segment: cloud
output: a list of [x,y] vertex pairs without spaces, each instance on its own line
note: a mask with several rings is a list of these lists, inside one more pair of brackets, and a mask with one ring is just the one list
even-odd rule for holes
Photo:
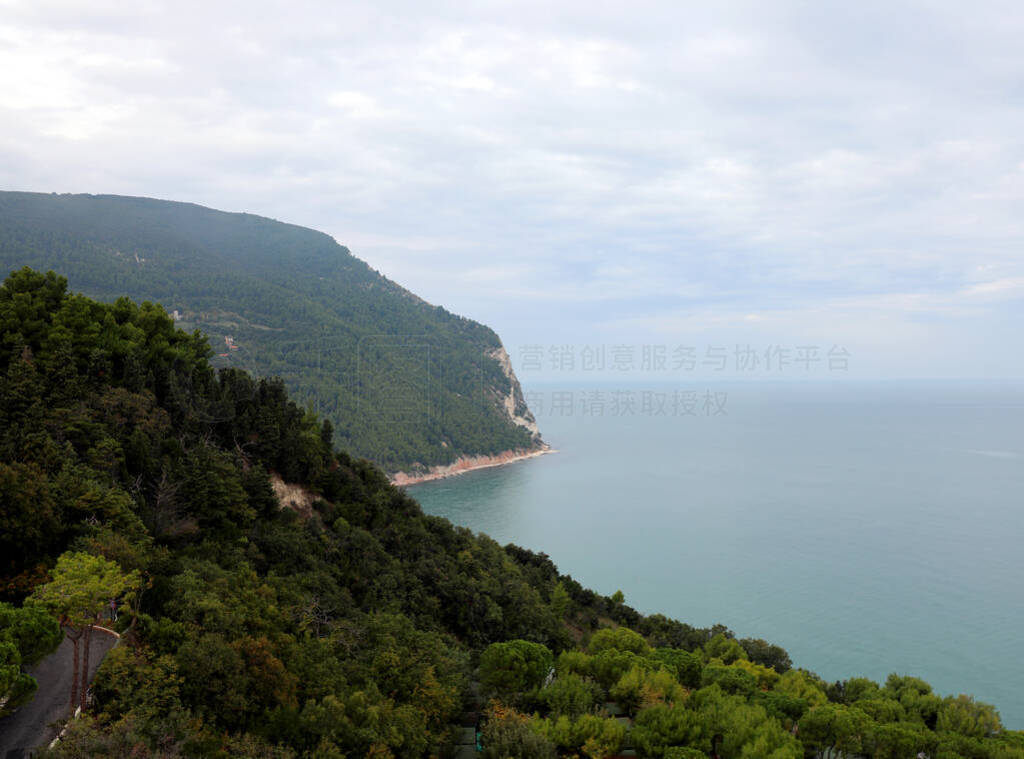
[[1024,298],[1024,277],[1011,277],[972,285],[965,289],[964,294],[969,297],[977,297],[988,299]]
[[[513,343],[554,330],[567,333],[706,325],[791,329],[841,317],[859,320],[865,346],[903,340],[906,353],[923,355],[921,341],[961,340],[965,330],[985,343],[1015,314],[1024,276],[1024,145],[1023,10],[997,2],[975,3],[967,15],[959,3],[720,3],[704,6],[642,0],[627,7],[580,2],[292,3],[205,4],[196,2],[93,3],[5,0],[0,39],[0,184],[8,188],[150,195],[263,214],[327,231],[382,271],[428,300],[490,323]],[[942,364],[920,364],[926,372],[944,372]]]

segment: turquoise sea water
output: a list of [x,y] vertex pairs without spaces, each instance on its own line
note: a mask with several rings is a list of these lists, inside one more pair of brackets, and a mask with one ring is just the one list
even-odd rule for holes
[[[1024,729],[1024,490],[1024,384],[921,383],[743,384],[686,387],[699,393],[696,405],[671,403],[676,386],[596,387],[563,385],[529,387],[543,433],[559,453],[409,488],[428,513],[550,555],[560,569],[603,594],[622,589],[628,603],[644,613],[661,612],[699,626],[722,622],[743,637],[761,637],[787,648],[794,662],[832,680],[863,675],[882,681],[891,671],[923,677],[941,694],[967,692],[998,707],[1008,728]],[[594,389],[602,394],[604,409],[586,400]],[[724,394],[704,408],[705,389]],[[620,404],[613,414],[611,394],[618,391]]]

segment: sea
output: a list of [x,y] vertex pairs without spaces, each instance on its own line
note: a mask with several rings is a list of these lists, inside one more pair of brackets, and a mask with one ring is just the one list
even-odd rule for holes
[[845,381],[668,385],[532,384],[526,390],[544,436],[557,453],[407,488],[426,511],[497,539],[548,554],[562,572],[606,595],[621,589],[628,604],[646,614],[659,612],[697,626],[724,623],[740,637],[762,638],[786,648],[796,666],[812,670],[830,682],[862,675],[883,682],[890,672],[923,677],[940,695],[965,693],[999,708],[1006,728],[1024,728],[1024,382],[863,382]]

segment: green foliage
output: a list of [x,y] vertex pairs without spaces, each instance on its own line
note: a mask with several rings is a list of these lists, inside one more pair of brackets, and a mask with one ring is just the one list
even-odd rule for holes
[[770,690],[780,681],[781,677],[776,670],[744,659],[738,659],[730,666],[735,669],[741,670],[755,678],[757,688],[764,691]]
[[42,749],[32,754],[43,759],[95,759],[110,757],[137,757],[141,759],[175,759],[189,757],[206,757],[210,759],[296,759],[296,753],[287,747],[275,746],[255,736],[212,736],[203,732],[202,726],[184,714],[172,713],[159,720],[145,722],[133,714],[119,721],[109,724],[87,716],[70,722],[62,739],[51,748]]
[[512,711],[501,714],[492,714],[482,729],[482,742],[483,746],[482,759],[553,759],[557,756],[555,746],[541,731],[531,724],[523,715]]
[[0,715],[6,714],[8,710],[12,709],[30,698],[37,686],[35,680],[27,675],[20,673],[21,657],[16,645],[12,641],[0,639],[0,702]]
[[169,656],[156,656],[124,646],[119,646],[111,650],[106,656],[93,684],[94,696],[99,707],[98,712],[107,722],[114,722],[130,714],[142,722],[148,723],[181,710],[181,688],[183,681],[174,658]]
[[79,552],[61,554],[52,573],[52,580],[36,589],[31,598],[32,603],[40,606],[67,626],[82,627],[94,623],[100,616],[110,600],[135,592],[140,582],[138,572],[124,573],[117,564],[102,557]]
[[779,646],[771,644],[761,639],[744,638],[738,641],[747,655],[746,658],[755,663],[773,669],[780,674],[784,674],[792,667],[792,663],[787,652]]
[[560,674],[555,680],[541,690],[537,699],[554,715],[575,718],[590,711],[598,702],[601,696],[601,688],[592,680],[573,673]]
[[658,704],[640,712],[637,716],[631,736],[634,744],[644,757],[668,757],[667,751],[672,747],[688,746],[704,752],[709,751],[711,747],[710,736],[706,736],[705,721],[697,711],[680,705]]
[[594,679],[607,691],[611,689],[629,671],[635,667],[651,669],[657,669],[659,665],[648,659],[630,651],[622,651],[615,649],[606,649],[590,659],[590,671]]
[[703,658],[698,654],[680,649],[666,648],[658,648],[651,651],[650,658],[669,669],[682,685],[691,688],[700,687],[701,677],[703,666]]
[[709,661],[716,659],[727,665],[732,663],[740,659],[747,659],[747,653],[737,640],[727,637],[724,634],[720,633],[710,639],[704,647],[705,659]]
[[624,742],[626,734],[625,726],[613,718],[604,718],[591,714],[573,718],[563,715],[550,719],[533,720],[530,725],[535,732],[545,738],[563,752],[579,752],[591,759],[603,759],[617,754]]
[[809,711],[800,719],[800,737],[805,746],[821,753],[839,753],[851,755],[864,752],[865,741],[874,723],[868,715],[858,708],[832,704],[820,704]]
[[37,680],[21,671],[22,667],[32,664],[56,649],[63,637],[60,627],[43,609],[29,605],[22,608],[16,608],[8,604],[0,603],[0,718],[32,698],[37,688]]
[[880,696],[880,688],[877,683],[867,678],[852,678],[844,682],[843,686],[844,700],[847,703],[855,703],[855,702]]
[[61,530],[58,508],[44,473],[38,466],[13,462],[0,464],[0,553],[3,569],[9,572],[26,569],[31,566],[35,557],[47,554],[56,547]]
[[644,655],[649,652],[650,646],[642,636],[634,631],[624,627],[616,628],[603,628],[594,633],[590,640],[588,647],[589,653],[596,654],[611,650],[623,652],[629,652],[639,655]]
[[0,603],[0,641],[6,641],[14,645],[18,652],[21,665],[27,666],[37,663],[40,659],[56,650],[63,637],[59,624],[42,608],[30,604],[18,609],[6,603]]
[[797,740],[760,706],[740,696],[726,694],[716,683],[692,694],[686,705],[698,711],[703,721],[704,736],[721,737],[719,754],[725,759],[736,757],[755,759],[766,757],[773,759],[799,759],[803,752]]
[[565,618],[569,608],[571,601],[569,594],[563,582],[558,581],[552,591],[550,604],[552,613],[556,619],[560,620]]
[[748,697],[753,695],[757,688],[757,680],[753,675],[737,667],[711,664],[703,669],[701,686],[706,687],[715,683],[726,693]]
[[810,707],[806,700],[774,691],[754,693],[753,702],[763,707],[769,715],[773,716],[785,725],[791,725],[800,720]]
[[175,658],[177,668],[183,678],[182,696],[203,713],[218,720],[230,728],[252,728],[263,714],[279,707],[296,707],[297,680],[272,652],[270,642],[265,638],[242,637],[230,642],[219,634],[211,633],[182,645]]
[[523,640],[514,640],[506,642],[492,644],[486,648],[480,658],[479,676],[481,684],[486,692],[497,694],[506,698],[515,694],[529,692],[539,688],[553,667],[554,659],[550,650],[541,644]]
[[695,748],[678,746],[672,746],[666,748],[663,755],[664,759],[706,759],[707,755],[703,752]]
[[556,664],[556,672],[559,677],[564,677],[570,674],[575,674],[585,677],[589,677],[592,673],[593,657],[583,651],[575,650],[566,650],[559,654]]
[[937,742],[934,734],[920,726],[903,724],[885,724],[874,726],[865,740],[865,750],[874,759],[901,759],[922,753],[931,754]]
[[863,711],[878,723],[895,723],[907,720],[907,712],[899,702],[880,694],[876,697],[858,700],[852,704]]
[[940,708],[935,729],[939,732],[951,732],[971,738],[986,738],[994,736],[1002,730],[1001,719],[992,705],[977,702],[967,695],[961,695],[956,698],[946,698]]
[[779,692],[792,697],[804,700],[810,706],[815,706],[826,703],[828,699],[825,694],[820,680],[808,672],[801,670],[791,670],[781,677],[775,688]]
[[939,711],[942,706],[942,699],[933,693],[930,685],[919,678],[908,676],[902,676],[892,673],[887,679],[884,689],[885,693],[899,702],[907,713],[908,717],[931,729],[936,727]]
[[670,703],[682,700],[685,696],[685,691],[673,674],[664,669],[652,670],[634,664],[618,681],[610,690],[610,697],[628,712],[633,713],[639,708],[652,706],[659,703]]
[[710,629],[696,628],[680,621],[668,618],[661,614],[654,614],[637,620],[635,624],[638,631],[648,639],[652,646],[677,648],[692,652],[702,650],[704,645],[712,635],[720,631],[720,626]]

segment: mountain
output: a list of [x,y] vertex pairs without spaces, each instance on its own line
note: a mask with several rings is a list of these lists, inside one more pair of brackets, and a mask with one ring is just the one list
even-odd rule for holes
[[499,337],[490,328],[427,303],[369,267],[324,233],[254,215],[222,212],[191,204],[134,197],[0,192],[0,267],[8,272],[26,266],[67,275],[72,289],[107,302],[122,296],[161,304],[186,330],[199,330],[210,338],[213,365],[239,367],[260,376],[281,376],[294,400],[331,421],[335,444],[394,473],[401,471],[418,475],[433,467],[456,466],[461,459],[540,450],[545,448]]

